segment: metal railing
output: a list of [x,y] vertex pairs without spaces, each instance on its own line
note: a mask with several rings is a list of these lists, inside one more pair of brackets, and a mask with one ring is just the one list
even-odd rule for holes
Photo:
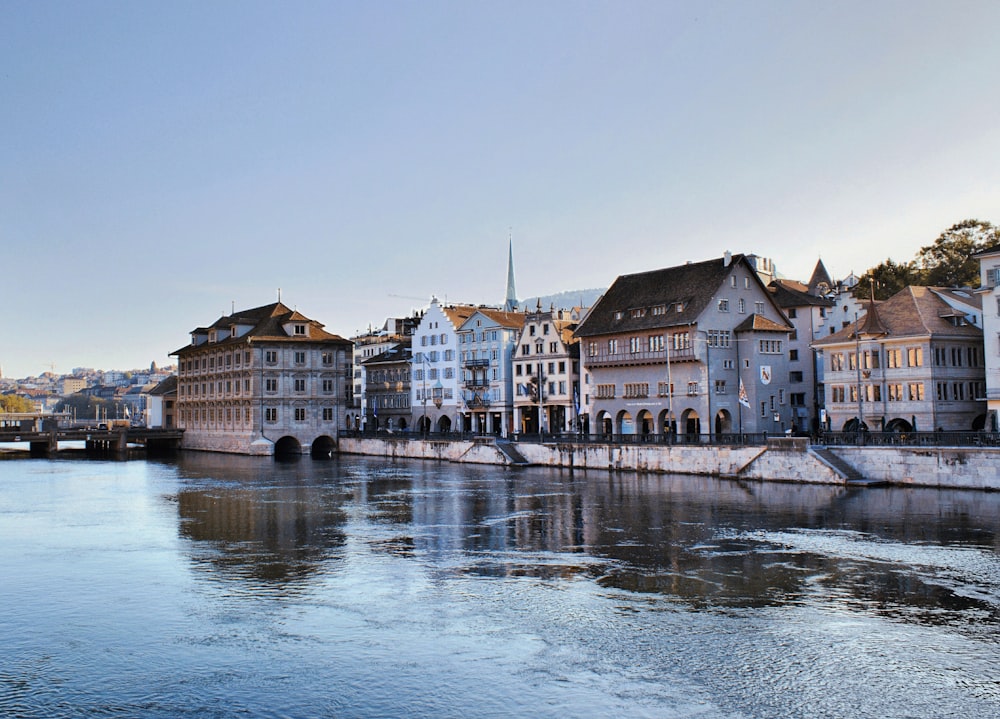
[[813,443],[829,446],[861,446],[876,447],[921,446],[1000,447],[1000,433],[976,431],[955,432],[951,431],[931,432],[884,432],[856,431],[854,432],[825,432],[813,439]]

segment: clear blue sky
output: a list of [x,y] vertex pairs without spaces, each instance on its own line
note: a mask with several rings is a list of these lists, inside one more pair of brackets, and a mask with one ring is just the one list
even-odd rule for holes
[[431,294],[453,301],[502,302],[509,233],[513,238],[520,296],[607,286],[617,275],[719,256],[726,250],[770,256],[785,276],[807,278],[819,256],[836,278],[891,258],[906,261],[953,223],[971,217],[1000,222],[1000,42],[1000,2],[979,2],[668,2],[480,2],[6,1],[0,5],[0,243],[5,271],[0,331],[0,364],[9,378],[87,366],[110,369],[146,366],[187,343],[190,330],[237,309],[283,300],[344,337],[425,304]]

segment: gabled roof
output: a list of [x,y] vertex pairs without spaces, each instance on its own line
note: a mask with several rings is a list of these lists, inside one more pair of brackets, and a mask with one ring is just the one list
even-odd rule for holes
[[781,279],[776,279],[769,284],[768,289],[772,294],[776,304],[783,309],[809,306],[832,307],[836,304],[825,297],[814,294],[811,289],[802,283],[797,281]]
[[147,394],[154,396],[159,396],[177,392],[177,375],[171,375],[163,380],[150,390]]
[[524,312],[507,311],[494,308],[478,307],[466,319],[463,324],[476,315],[480,314],[502,327],[513,329],[520,329],[524,326],[525,316]]
[[[719,259],[640,273],[619,276],[592,308],[577,330],[577,335],[581,337],[615,332],[694,324],[729,271]],[[642,310],[665,305],[665,312],[662,316],[646,312],[640,317],[631,316],[630,309]],[[617,311],[623,313],[619,319],[614,318]]]
[[855,342],[858,333],[863,337],[867,334],[895,339],[914,337],[955,337],[982,338],[982,330],[977,326],[966,324],[955,326],[951,320],[953,313],[950,306],[929,288],[920,286],[908,286],[886,300],[875,304],[875,313],[870,312],[854,323],[829,336],[816,341],[812,345],[821,346]]
[[470,305],[449,305],[440,307],[441,310],[456,329],[476,311],[477,307]]
[[365,360],[360,363],[363,365],[370,365],[390,363],[409,362],[412,357],[412,351],[410,343],[408,342],[404,344],[400,344],[387,349],[379,354]]
[[[695,324],[702,313],[709,305],[717,291],[738,264],[743,264],[766,295],[767,293],[754,268],[742,254],[731,255],[731,261],[721,258],[641,273],[619,276],[582,321],[576,333],[579,337]],[[663,306],[663,313],[654,314],[651,309]],[[622,317],[614,317],[618,311]]]

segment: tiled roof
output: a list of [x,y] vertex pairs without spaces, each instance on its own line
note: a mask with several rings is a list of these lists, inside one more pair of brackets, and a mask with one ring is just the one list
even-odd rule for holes
[[775,322],[760,314],[754,313],[734,328],[733,332],[764,331],[788,333],[792,330],[788,326]]
[[[214,348],[234,344],[245,344],[249,338],[271,341],[303,343],[330,342],[350,344],[350,342],[342,337],[325,331],[322,324],[305,316],[277,301],[272,304],[236,312],[228,316],[221,317],[208,328],[197,328],[194,333],[207,333],[211,328],[226,334],[233,325],[248,325],[252,327],[249,331],[237,337],[227,336],[209,345],[189,345],[170,354],[176,354],[196,347],[202,349],[208,346]],[[283,325],[291,321],[308,323],[311,327],[307,336],[293,336],[285,332]]]
[[776,304],[783,309],[808,306],[832,307],[835,303],[829,299],[813,294],[807,286],[800,282],[790,280],[778,279],[771,282],[768,289],[772,294]]
[[525,313],[508,311],[490,308],[484,308],[480,307],[475,309],[473,316],[476,312],[480,313],[499,325],[506,328],[519,329],[524,327]]
[[[716,292],[738,263],[743,263],[756,279],[757,274],[744,255],[734,254],[729,265],[721,258],[641,273],[619,276],[582,321],[576,333],[578,337],[688,325],[693,325],[712,300]],[[665,311],[660,314],[651,312],[654,307],[664,307]],[[621,312],[622,316],[615,320],[615,312]]]
[[176,392],[178,380],[177,375],[170,375],[150,390],[148,394],[155,396],[158,396]]
[[816,347],[855,341],[855,331],[865,334],[866,330],[884,332],[888,338],[927,337],[982,337],[982,330],[978,327],[966,324],[956,326],[947,318],[953,314],[950,306],[927,287],[908,286],[888,299],[875,305],[879,324],[878,328],[867,324],[867,314],[858,321],[829,336],[815,342]]
[[825,285],[827,291],[833,288],[834,284],[821,259],[818,262],[808,283],[807,291],[813,294],[817,293],[818,288],[821,284]]
[[477,307],[470,305],[449,305],[440,307],[441,309],[456,329],[476,311]]

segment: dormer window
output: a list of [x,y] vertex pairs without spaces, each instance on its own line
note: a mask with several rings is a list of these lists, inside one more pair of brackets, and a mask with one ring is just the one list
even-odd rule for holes
[[236,337],[237,335],[237,328],[235,325],[231,327],[230,337]]
[[306,336],[306,324],[295,324],[293,331],[295,336]]

